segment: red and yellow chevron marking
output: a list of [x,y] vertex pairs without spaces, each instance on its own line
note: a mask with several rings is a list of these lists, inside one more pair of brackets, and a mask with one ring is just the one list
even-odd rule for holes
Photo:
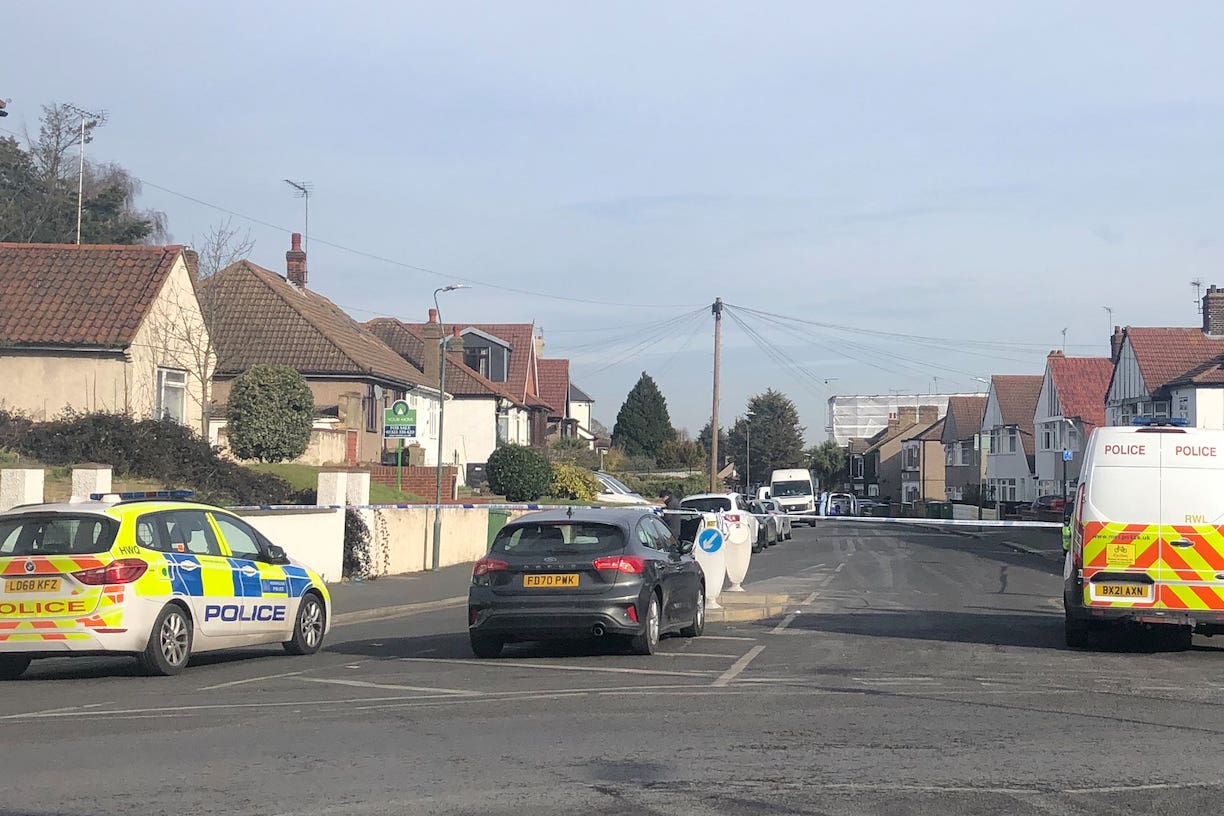
[[1089,577],[1099,571],[1106,570],[1145,571],[1155,564],[1159,556],[1159,534],[1157,525],[1089,522],[1084,525],[1084,540],[1083,565],[1085,577]]

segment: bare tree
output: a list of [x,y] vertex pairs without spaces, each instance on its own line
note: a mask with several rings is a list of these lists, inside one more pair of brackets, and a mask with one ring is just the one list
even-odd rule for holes
[[227,217],[224,221],[216,223],[208,229],[202,240],[192,239],[199,255],[199,279],[203,280],[234,263],[250,256],[256,243],[248,229],[243,231],[232,223],[232,218]]

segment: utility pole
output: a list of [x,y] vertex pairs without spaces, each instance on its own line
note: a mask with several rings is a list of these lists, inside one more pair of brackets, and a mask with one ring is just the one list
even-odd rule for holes
[[711,492],[718,492],[717,478],[719,469],[718,457],[719,451],[719,416],[720,382],[721,326],[723,307],[723,301],[719,296],[711,307],[715,322],[714,335],[713,399],[712,404],[711,431],[710,487]]

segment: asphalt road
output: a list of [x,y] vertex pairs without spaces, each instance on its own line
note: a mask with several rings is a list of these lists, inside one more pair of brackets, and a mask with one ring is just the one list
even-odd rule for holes
[[43,814],[575,814],[705,814],[1216,813],[1224,793],[1217,751],[1224,732],[1224,655],[1203,639],[1189,653],[1122,648],[1094,654],[1062,648],[1056,532],[1018,541],[1009,533],[977,538],[918,527],[838,522],[796,531],[795,540],[755,558],[749,585],[798,592],[803,600],[782,619],[709,628],[706,638],[666,640],[663,655],[632,657],[603,642],[567,648],[514,647],[501,661],[475,661],[466,650],[463,609],[453,607],[336,628],[325,653],[305,659],[261,648],[202,659],[177,679],[138,678],[125,660],[44,661],[25,679],[0,688],[0,813]]

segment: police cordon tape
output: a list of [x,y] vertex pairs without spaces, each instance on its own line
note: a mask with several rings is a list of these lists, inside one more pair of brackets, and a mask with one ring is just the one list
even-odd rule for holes
[[[903,524],[930,526],[1051,529],[1061,529],[1063,525],[1059,522],[1015,520],[973,519],[901,518],[869,516],[824,516],[813,514],[784,514],[788,519],[801,521],[878,523]],[[568,505],[525,503],[478,504],[466,503],[462,504],[389,504],[350,506],[350,509],[375,511],[403,509],[426,510],[432,511],[439,508],[446,510],[554,511],[600,509],[605,510],[632,509],[641,505]],[[235,511],[251,510],[278,511],[345,509],[337,505],[261,505],[228,508]],[[708,514],[694,510],[668,510],[656,507],[654,512],[661,515],[702,516]],[[740,515],[754,515],[762,520],[770,514],[756,514],[740,513]]]

